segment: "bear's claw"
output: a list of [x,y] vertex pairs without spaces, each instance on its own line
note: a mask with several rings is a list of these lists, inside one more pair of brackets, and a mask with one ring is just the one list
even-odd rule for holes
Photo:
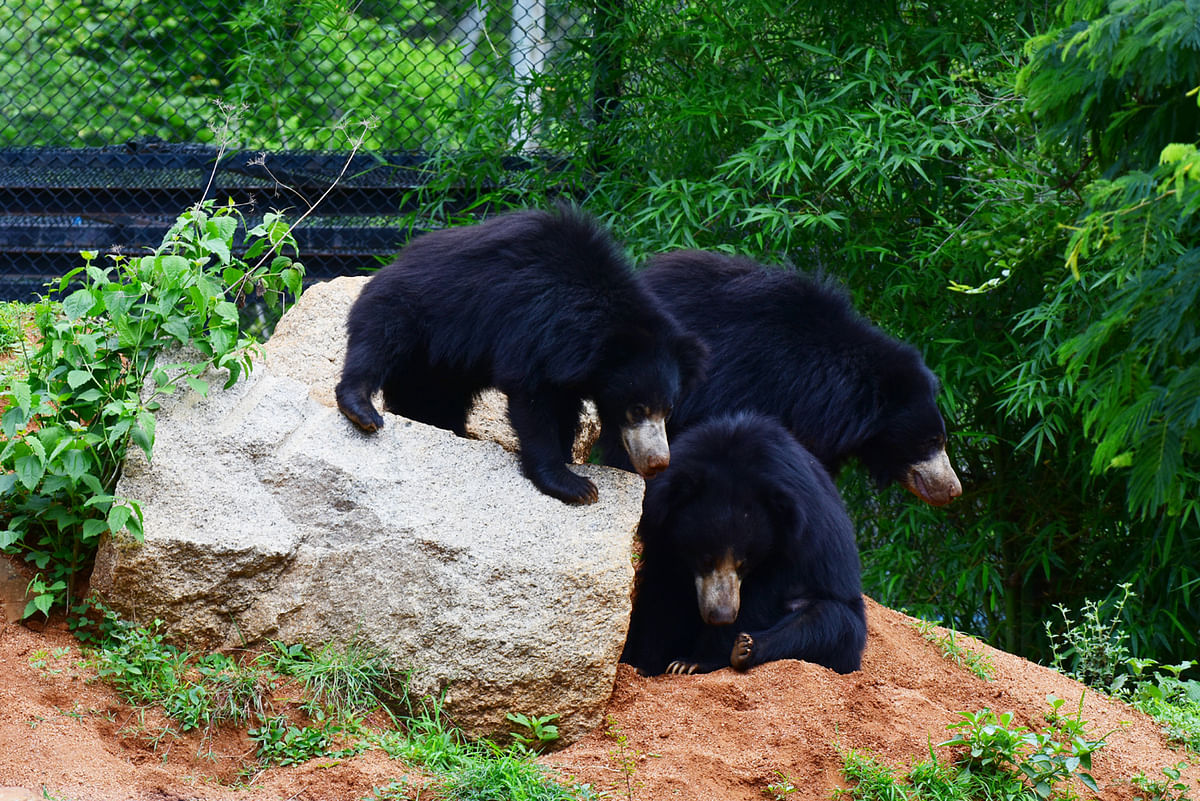
[[739,634],[735,642],[731,653],[730,662],[733,668],[743,671],[749,669],[753,651],[754,641],[751,636],[743,632]]

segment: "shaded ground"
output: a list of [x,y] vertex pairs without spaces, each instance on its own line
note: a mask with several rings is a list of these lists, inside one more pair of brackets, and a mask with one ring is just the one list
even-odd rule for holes
[[[798,789],[790,801],[827,800],[840,780],[838,748],[867,749],[891,765],[927,757],[928,745],[949,738],[945,728],[960,711],[1013,711],[1016,722],[1041,729],[1051,693],[1078,707],[1082,686],[1047,669],[979,644],[996,666],[990,683],[947,661],[908,624],[909,618],[871,603],[869,607],[870,636],[863,671],[844,677],[799,661],[772,663],[740,675],[727,670],[706,676],[644,678],[622,665],[609,709],[610,726],[542,761],[616,799],[762,801],[766,787],[786,773]],[[225,731],[210,739],[164,737],[154,743],[163,721],[138,715],[81,667],[75,639],[57,627],[40,632],[6,623],[0,630],[0,787],[20,787],[66,801],[218,799],[357,801],[406,774],[402,765],[377,752],[343,760],[314,760],[302,766],[243,774],[254,747],[243,732]],[[1089,691],[1084,695],[1083,714],[1093,738],[1109,733],[1093,769],[1104,799],[1131,800],[1136,796],[1128,779],[1141,771],[1153,777],[1187,756],[1167,746],[1156,724],[1139,712]],[[1195,789],[1200,773],[1194,758],[1185,775]]]

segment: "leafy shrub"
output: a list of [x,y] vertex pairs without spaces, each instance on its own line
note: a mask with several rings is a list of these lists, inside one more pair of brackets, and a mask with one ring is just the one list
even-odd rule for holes
[[[25,616],[70,601],[77,576],[87,568],[102,535],[124,531],[140,540],[143,520],[137,502],[116,496],[115,489],[130,442],[151,455],[158,399],[185,387],[204,395],[209,387],[200,376],[212,367],[228,371],[230,385],[249,369],[253,342],[239,331],[239,307],[252,295],[261,295],[269,306],[278,308],[286,294],[299,295],[304,267],[283,251],[295,252],[295,242],[284,219],[272,213],[246,233],[248,243],[244,257],[235,256],[236,237],[243,221],[235,208],[206,201],[181,215],[154,253],[140,257],[117,256],[108,267],[96,263],[96,253],[83,253],[85,264],[50,284],[47,297],[36,305],[37,347],[0,394],[8,407],[0,421],[5,441],[0,454],[3,529],[0,533],[0,549],[21,555],[39,570]],[[172,364],[161,359],[169,350],[178,355]]]
[[847,797],[856,801],[895,801],[911,799],[942,799],[946,801],[966,801],[979,798],[1031,801],[1075,797],[1072,790],[1063,788],[1063,783],[1075,778],[1094,792],[1100,792],[1090,773],[1092,754],[1102,748],[1107,735],[1092,740],[1085,734],[1086,723],[1082,718],[1082,697],[1079,710],[1069,715],[1061,714],[1065,701],[1052,697],[1047,729],[1038,733],[1014,722],[1012,713],[996,713],[989,709],[959,713],[961,720],[948,726],[956,735],[936,747],[958,749],[960,755],[949,764],[941,761],[930,746],[930,759],[915,764],[902,776],[869,755],[853,751],[843,754],[843,774],[854,786],[834,791],[837,798]]

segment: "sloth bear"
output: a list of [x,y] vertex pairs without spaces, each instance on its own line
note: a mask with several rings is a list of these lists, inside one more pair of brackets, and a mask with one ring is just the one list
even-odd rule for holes
[[859,669],[867,633],[858,554],[852,526],[838,493],[826,471],[775,419],[751,413],[717,417],[687,431],[674,442],[671,468],[647,485],[639,531],[643,548],[630,627],[622,659],[647,674],[708,672],[728,666],[741,670],[775,659],[802,659],[845,673]]
[[634,277],[626,258],[605,229],[581,211],[563,206],[554,211],[526,210],[504,214],[478,225],[440,230],[418,237],[369,281],[349,312],[346,359],[336,394],[339,410],[363,431],[372,432],[384,425],[371,397],[380,388],[387,411],[463,434],[467,415],[479,391],[492,385],[508,395],[510,421],[519,440],[521,470],[543,493],[572,504],[592,503],[599,497],[593,482],[567,469],[584,398],[595,401],[602,426],[620,440],[634,469],[645,477],[666,469],[670,457],[664,421],[683,390],[701,378],[706,350],[697,338],[683,331]]
[[[857,313],[843,293],[800,272],[766,268],[749,259],[700,251],[680,251],[656,256],[638,276],[680,324],[698,335],[710,350],[708,377],[677,404],[667,432],[671,437],[718,414],[748,410],[776,416],[834,477],[849,457],[858,457],[881,487],[896,481],[926,502],[940,507],[961,494],[962,487],[945,451],[946,430],[935,400],[939,384],[914,347],[889,337]],[[613,438],[601,433],[600,446],[606,463],[629,469]]]

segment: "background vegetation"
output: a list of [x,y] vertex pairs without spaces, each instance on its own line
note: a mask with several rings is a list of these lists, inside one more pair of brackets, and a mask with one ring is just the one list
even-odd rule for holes
[[[355,113],[383,118],[367,148],[421,147],[431,156],[435,179],[412,192],[414,225],[456,223],[482,211],[569,195],[608,219],[637,256],[684,245],[727,250],[837,276],[872,320],[919,346],[943,383],[942,401],[966,494],[945,509],[930,509],[894,490],[879,492],[851,470],[839,482],[859,523],[867,591],[882,602],[932,618],[1026,656],[1049,662],[1056,604],[1077,611],[1090,599],[1119,612],[1132,656],[1172,665],[1195,655],[1200,624],[1200,367],[1197,362],[1200,171],[1200,8],[1194,0],[1067,0],[1055,6],[1002,0],[838,1],[601,0],[593,6],[551,5],[553,55],[543,72],[520,82],[499,65],[509,46],[501,34],[469,49],[445,22],[469,15],[473,4],[404,3],[404,25],[370,5],[251,3],[223,7],[222,47],[202,48],[177,35],[185,7],[140,3],[135,26],[125,0],[49,3],[57,44],[19,58],[8,38],[1,91],[20,100],[0,131],[0,141],[16,143],[41,115],[74,115],[62,143],[101,144],[143,134],[199,140],[206,135],[183,113],[219,96],[249,103],[248,146],[322,147],[327,126]],[[77,101],[54,88],[68,64],[92,77],[126,71],[146,79],[142,106],[112,92]],[[4,26],[32,26],[47,13],[20,2]],[[377,57],[419,52],[423,83],[412,87],[413,70]],[[533,146],[552,156],[517,172],[502,165]],[[479,11],[500,32],[513,7],[497,2]],[[466,186],[480,201],[467,211],[451,202]]]

